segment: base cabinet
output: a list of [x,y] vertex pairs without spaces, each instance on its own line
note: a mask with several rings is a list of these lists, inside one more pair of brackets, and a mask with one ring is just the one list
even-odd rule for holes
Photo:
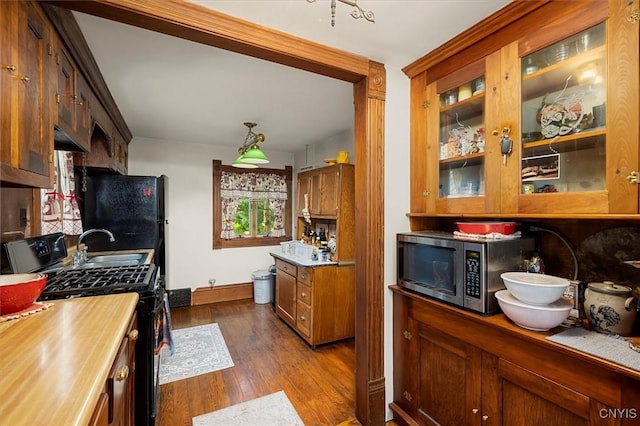
[[90,426],[134,426],[135,390],[135,345],[138,337],[137,318],[135,313],[128,327],[128,332],[122,341],[116,357],[109,373],[103,392],[100,396],[90,422]]
[[311,267],[298,265],[276,258],[276,314],[293,328],[307,343],[314,346],[355,336],[355,270],[353,266],[340,266],[334,265]]
[[535,332],[523,332],[520,338],[511,330],[502,330],[482,325],[493,320],[472,313],[455,314],[456,309],[425,300],[423,296],[410,296],[403,290],[394,291],[394,401],[391,405],[395,421],[401,424],[442,425],[520,425],[547,424],[573,426],[578,425],[636,425],[640,417],[640,401],[634,399],[640,389],[640,372],[637,378],[629,378],[610,369],[608,363],[586,362],[579,356],[559,353],[542,339],[530,339]]

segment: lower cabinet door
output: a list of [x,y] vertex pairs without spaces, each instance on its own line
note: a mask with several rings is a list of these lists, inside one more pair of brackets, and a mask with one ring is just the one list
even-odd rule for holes
[[129,339],[125,337],[121,345],[116,359],[109,374],[107,381],[107,387],[109,395],[109,425],[128,425],[129,417],[127,410],[129,406],[129,381],[132,379],[129,364]]
[[277,270],[276,281],[276,312],[282,319],[295,328],[296,322],[296,278],[280,270]]
[[418,329],[418,337],[417,344],[418,358],[416,364],[418,371],[418,384],[416,405],[418,421],[423,424],[458,425],[474,424],[481,416],[481,405],[482,351],[475,347],[420,323]]
[[[552,424],[556,426],[602,425],[615,424],[614,419],[608,419],[600,414],[609,412],[606,406],[584,395],[500,358],[497,363],[496,376],[493,380],[499,390],[498,398],[487,398],[487,402],[495,406],[489,408],[485,411],[496,413],[498,417],[496,424],[510,425],[525,424]],[[488,381],[491,378],[485,376]]]
[[107,393],[102,393],[99,398],[98,403],[92,417],[89,422],[89,426],[109,426],[109,398]]

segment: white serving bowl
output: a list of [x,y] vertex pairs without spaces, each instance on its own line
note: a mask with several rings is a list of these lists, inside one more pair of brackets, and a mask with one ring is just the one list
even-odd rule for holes
[[568,280],[563,278],[542,274],[522,272],[505,272],[500,275],[503,280],[506,287],[511,293],[515,297],[521,301],[533,305],[545,305],[554,302],[562,297],[569,284]]
[[495,295],[504,314],[517,325],[530,330],[539,331],[546,331],[559,325],[567,318],[573,305],[569,300],[562,298],[554,302],[544,306],[534,305],[529,305],[517,299],[507,290],[499,290]]

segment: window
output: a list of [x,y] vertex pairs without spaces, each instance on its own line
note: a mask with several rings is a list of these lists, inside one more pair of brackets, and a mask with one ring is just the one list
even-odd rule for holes
[[282,241],[291,240],[291,195],[292,167],[288,166],[283,169],[269,169],[265,168],[249,169],[240,169],[230,166],[222,165],[219,160],[213,160],[213,249],[241,247],[275,245]]

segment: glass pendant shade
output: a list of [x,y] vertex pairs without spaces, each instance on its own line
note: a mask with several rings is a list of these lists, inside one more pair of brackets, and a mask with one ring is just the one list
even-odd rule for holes
[[243,155],[241,160],[243,163],[247,163],[255,165],[256,164],[265,164],[270,162],[267,157],[255,144]]
[[232,166],[239,168],[256,168],[259,167],[255,164],[248,163],[244,161],[245,154],[241,154],[232,164]]

